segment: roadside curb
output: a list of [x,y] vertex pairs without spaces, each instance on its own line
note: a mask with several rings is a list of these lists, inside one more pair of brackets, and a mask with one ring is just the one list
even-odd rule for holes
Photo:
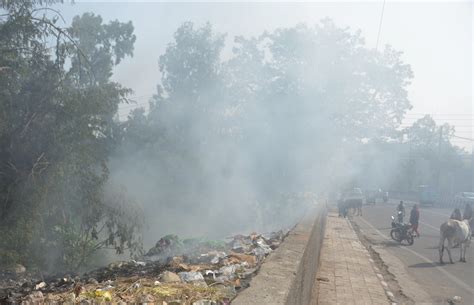
[[319,264],[319,258],[321,246],[324,235],[324,230],[326,218],[326,210],[321,204],[307,214],[288,235],[280,246],[266,258],[258,273],[252,280],[249,287],[240,293],[232,302],[233,305],[259,305],[263,304],[282,305],[291,305],[310,304],[317,271]]
[[317,280],[315,287],[317,292],[311,304],[316,305],[349,304],[358,305],[377,304],[392,304],[391,299],[389,299],[380,278],[378,276],[373,264],[370,261],[371,257],[365,246],[363,245],[351,224],[347,219],[340,217],[336,212],[328,213],[324,240],[321,251],[321,258],[320,267],[317,274]]
[[394,293],[392,292],[383,275],[373,259],[371,254],[371,250],[374,251],[373,249],[368,249],[364,242],[362,241],[360,236],[359,235],[358,230],[355,229],[353,225],[353,220],[350,218],[348,218],[348,222],[350,227],[354,231],[362,245],[367,249],[367,256],[370,263],[377,276],[378,277],[383,288],[388,298],[392,303],[390,304],[394,305],[398,304],[396,301]]

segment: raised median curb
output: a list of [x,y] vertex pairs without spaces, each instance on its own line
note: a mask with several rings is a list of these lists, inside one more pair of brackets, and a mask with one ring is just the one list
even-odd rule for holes
[[292,305],[309,304],[312,297],[312,290],[314,285],[319,262],[319,258],[322,241],[324,237],[324,232],[326,217],[326,209],[320,206],[310,211],[289,233],[282,244],[271,254],[265,260],[258,273],[252,280],[249,287],[240,293],[232,302],[233,305],[260,305],[264,304],[281,305]]
[[321,251],[320,267],[317,274],[317,286],[316,284],[317,298],[313,299],[313,304],[324,305],[338,304],[371,305],[390,304],[389,299],[394,297],[383,277],[367,249],[361,242],[348,219],[339,217],[337,212],[330,212],[327,219],[324,242]]

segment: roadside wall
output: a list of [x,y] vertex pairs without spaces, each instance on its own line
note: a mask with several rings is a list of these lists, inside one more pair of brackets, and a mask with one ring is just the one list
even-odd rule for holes
[[326,211],[325,207],[319,206],[308,213],[302,220],[289,234],[278,248],[266,258],[257,275],[252,280],[249,287],[240,293],[232,302],[233,305],[306,305],[310,303],[311,299],[311,295],[319,263],[319,257],[322,241],[324,237],[324,232],[326,216]]

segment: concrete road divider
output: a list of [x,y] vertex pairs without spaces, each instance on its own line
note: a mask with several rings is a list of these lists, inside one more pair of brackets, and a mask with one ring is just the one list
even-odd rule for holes
[[239,294],[232,302],[233,305],[305,305],[310,304],[314,284],[319,263],[319,257],[324,234],[327,210],[322,206],[310,211],[295,227],[289,234],[279,248],[278,248],[266,258],[258,273],[252,280],[249,287]]

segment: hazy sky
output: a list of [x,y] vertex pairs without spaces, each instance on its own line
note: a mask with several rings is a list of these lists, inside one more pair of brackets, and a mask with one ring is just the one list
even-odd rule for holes
[[[185,21],[193,21],[199,26],[209,21],[217,32],[228,33],[227,40],[230,45],[235,35],[251,36],[260,34],[265,30],[272,30],[279,27],[289,27],[304,22],[311,25],[326,17],[332,18],[339,26],[349,27],[353,30],[361,29],[368,47],[375,48],[383,0],[363,2],[309,2],[299,3],[265,2],[256,3],[244,2],[209,2],[205,3],[193,2],[123,1],[76,1],[75,5],[62,5],[61,10],[68,24],[74,15],[89,11],[99,14],[107,21],[113,19],[134,22],[136,38],[134,57],[126,60],[116,69],[114,78],[135,91],[134,96],[139,105],[145,105],[154,91],[160,77],[158,69],[158,56],[164,53],[167,44],[171,42],[174,31]],[[408,92],[413,108],[404,124],[409,124],[424,114],[432,114],[438,122],[448,122],[456,126],[456,134],[461,137],[474,138],[473,93],[473,23],[474,7],[471,1],[405,2],[388,0],[385,4],[379,49],[387,43],[404,52],[403,59],[412,66],[415,78]],[[472,149],[472,142],[455,138],[454,143]],[[127,112],[133,107],[123,106],[121,113]]]

